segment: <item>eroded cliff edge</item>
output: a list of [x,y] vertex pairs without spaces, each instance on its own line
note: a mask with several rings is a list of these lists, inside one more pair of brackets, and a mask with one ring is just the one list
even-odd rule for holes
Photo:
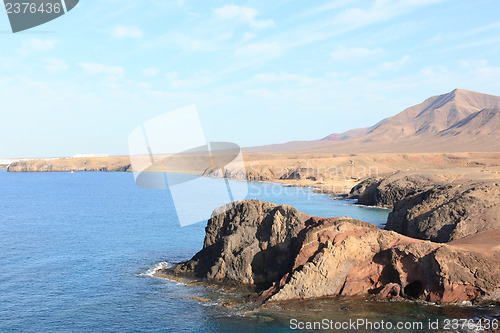
[[194,278],[216,283],[235,282],[255,287],[256,293],[251,297],[260,301],[280,301],[342,295],[370,295],[380,298],[403,297],[434,302],[451,303],[467,301],[492,304],[500,302],[500,246],[485,249],[467,245],[451,245],[410,238],[392,231],[382,230],[371,224],[345,217],[337,218],[312,217],[286,205],[278,205],[257,200],[246,200],[233,203],[215,210],[207,225],[203,249],[190,260],[161,272],[170,276]]
[[396,172],[387,176],[370,178],[357,185],[351,190],[350,197],[357,198],[359,204],[387,207],[392,209],[385,228],[413,238],[426,239],[438,242],[447,242],[474,235],[478,233],[500,229],[500,179],[484,172],[472,176],[463,177],[463,170],[451,170],[436,172],[436,170],[420,170],[407,172]]
[[43,159],[37,159],[13,162],[6,168],[10,172],[59,172],[82,171],[108,171],[121,172],[132,171],[129,157],[123,156],[114,156],[112,157],[100,157],[78,158]]

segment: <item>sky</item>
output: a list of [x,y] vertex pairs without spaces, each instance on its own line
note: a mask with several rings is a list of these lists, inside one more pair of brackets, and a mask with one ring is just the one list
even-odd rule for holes
[[433,0],[242,1],[138,0],[81,0],[77,7],[60,18],[26,31],[12,34],[6,13],[0,15],[0,158],[67,156],[75,154],[100,154],[123,155],[128,153],[128,135],[139,125],[166,112],[192,104],[196,105],[207,140],[233,142],[243,147],[299,140],[313,140],[354,128],[370,126],[432,96],[447,93],[456,87],[500,96],[500,2],[496,0],[459,1]]

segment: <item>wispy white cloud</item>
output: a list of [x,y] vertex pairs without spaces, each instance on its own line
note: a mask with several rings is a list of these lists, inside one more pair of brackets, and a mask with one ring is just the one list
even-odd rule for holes
[[214,77],[213,77],[209,75],[201,75],[199,76],[194,77],[196,78],[174,80],[170,82],[170,86],[174,88],[183,89],[195,89],[209,84],[213,82],[214,82]]
[[382,48],[375,48],[371,49],[365,48],[348,48],[344,46],[341,46],[331,53],[331,58],[339,60],[344,60],[355,59],[363,57],[370,56],[383,52]]
[[174,71],[167,73],[165,76],[166,79],[170,81],[172,81],[176,79],[177,79],[178,75],[177,71]]
[[151,83],[147,82],[139,82],[136,84],[138,88],[143,89],[147,89],[151,88]]
[[410,58],[410,56],[408,55],[404,55],[403,57],[398,60],[391,62],[384,62],[381,67],[384,70],[397,70],[407,63]]
[[354,2],[354,0],[335,0],[311,9],[299,14],[294,18],[297,18],[316,15],[325,13],[333,10],[337,10],[350,4]]
[[159,71],[157,68],[146,68],[142,70],[142,74],[145,76],[149,77],[153,77],[157,75],[158,75]]
[[98,63],[82,62],[78,64],[86,74],[105,74],[115,76],[123,76],[125,72],[123,67],[117,66],[112,66]]
[[409,12],[423,6],[442,2],[450,0],[376,0],[370,8],[351,8],[342,12],[335,18],[334,22],[341,25],[345,24],[356,27],[365,26],[370,24],[387,20]]
[[292,73],[261,73],[263,74],[258,74],[253,77],[254,81],[262,83],[280,83],[284,82],[288,83],[292,82],[304,85],[312,84],[318,82],[318,79],[304,76]]
[[188,33],[170,32],[161,35],[150,41],[144,44],[145,47],[151,49],[161,48],[163,47],[173,49],[177,51],[190,52],[213,51],[218,49],[215,39],[203,38],[198,37]]
[[17,50],[21,55],[25,56],[35,52],[46,52],[52,50],[58,42],[57,40],[40,39],[32,38],[34,39],[24,40],[22,42],[21,48]]
[[461,66],[465,68],[478,67],[483,67],[487,66],[487,60],[481,59],[479,60],[458,60],[457,63]]
[[282,40],[292,38],[290,42],[297,47],[320,42],[331,38],[337,36],[378,23],[393,20],[405,14],[409,13],[427,5],[446,1],[450,0],[424,0],[420,1],[412,0],[375,0],[368,6],[363,6],[346,8],[325,20],[319,20],[318,22],[310,23],[299,26],[279,38]]
[[[68,35],[24,35],[23,39],[6,41],[0,56],[0,70],[9,80],[4,91],[4,100],[22,101],[22,107],[8,103],[5,107],[17,107],[28,114],[29,110],[47,110],[46,114],[65,114],[69,105],[79,111],[70,113],[82,119],[67,124],[85,124],[94,130],[99,126],[117,142],[126,136],[112,121],[122,116],[123,131],[166,109],[196,102],[206,114],[217,113],[218,118],[207,116],[207,127],[217,139],[240,140],[247,145],[262,144],[297,138],[297,133],[313,138],[358,126],[368,126],[430,96],[458,87],[495,94],[499,91],[498,32],[500,28],[497,18],[483,15],[494,10],[471,5],[427,6],[435,1],[415,0],[356,1],[352,0],[325,0],[292,6],[287,1],[271,2],[240,6],[240,2],[221,2],[215,6],[201,2],[186,1],[182,8],[162,0],[147,1],[113,0],[98,3],[108,9],[120,2],[118,11],[100,10],[99,24],[74,30]],[[475,8],[474,17],[483,17],[480,23],[464,20],[470,14],[461,7]],[[226,112],[220,116],[235,122],[229,131],[220,124],[219,112]],[[75,76],[46,74],[76,68],[80,75]],[[303,116],[305,109],[312,115],[301,119],[300,127],[314,130],[297,131],[297,117]],[[45,118],[29,121],[36,134]],[[11,134],[12,121],[5,121],[1,132]],[[109,48],[111,37],[129,38]],[[255,126],[263,126],[264,136],[253,136]],[[98,148],[114,153],[119,145],[109,145]],[[29,84],[19,79],[20,75],[39,81]],[[90,44],[101,52],[85,53]],[[61,98],[57,106],[50,102],[53,96]],[[50,38],[58,38],[65,43],[63,48]],[[426,39],[438,32],[442,34],[431,41]],[[117,24],[126,25],[114,35]],[[95,139],[93,145],[101,147],[102,141]],[[20,129],[26,120],[18,119]],[[129,28],[134,23],[139,32]],[[18,50],[24,38],[23,51]],[[261,30],[274,24],[274,29]],[[234,105],[238,105],[238,112],[234,114]],[[276,122],[285,122],[276,129]],[[89,109],[97,118],[88,115]],[[27,58],[19,54],[33,54]],[[262,118],[270,120],[262,125]],[[87,18],[96,17],[89,12]]]
[[280,56],[284,53],[287,48],[286,46],[275,42],[270,43],[264,42],[255,42],[257,43],[252,43],[244,46],[235,50],[234,55],[239,56],[250,58],[260,57],[260,59],[271,59],[276,58]]
[[64,59],[56,58],[55,58],[44,59],[46,63],[45,68],[48,72],[53,73],[67,70],[69,67],[67,63]]
[[[489,24],[463,31],[459,31],[455,30],[451,33],[447,33],[439,32],[434,35],[427,40],[428,43],[433,44],[439,44],[448,43],[456,41],[459,41],[459,44],[447,49],[448,51],[462,48],[466,48],[479,46],[483,45],[488,44],[498,43],[498,38],[494,38],[479,40],[470,41],[469,37],[474,36],[480,34],[485,35],[489,32],[496,30],[500,30],[500,22],[496,22]],[[469,40],[464,43],[463,40]],[[491,34],[490,36],[496,36]]]
[[136,26],[130,26],[118,25],[113,28],[112,34],[113,38],[121,39],[136,38],[142,38],[143,34],[141,30]]
[[252,32],[248,32],[243,35],[242,42],[247,42],[255,38],[256,36],[256,34]]
[[486,45],[497,44],[500,42],[500,38],[496,37],[485,39],[480,40],[468,41],[463,43],[457,44],[451,47],[443,49],[441,49],[441,51],[446,52],[460,50],[460,49],[475,48],[481,47]]
[[221,7],[214,10],[215,15],[220,19],[225,20],[235,20],[247,24],[256,29],[260,29],[267,28],[274,26],[274,21],[271,19],[264,20],[260,20],[256,19],[258,12],[253,8],[241,6],[233,5],[226,5]]

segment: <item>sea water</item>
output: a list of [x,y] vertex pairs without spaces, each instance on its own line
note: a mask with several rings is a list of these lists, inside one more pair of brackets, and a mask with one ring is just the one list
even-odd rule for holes
[[[167,190],[146,190],[135,185],[132,174],[122,173],[78,172],[74,173],[10,173],[0,170],[0,332],[264,332],[287,332],[293,317],[307,318],[398,318],[402,320],[465,316],[469,318],[485,313],[489,314],[491,309],[436,307],[406,303],[355,302],[343,299],[319,300],[292,312],[280,309],[249,315],[219,306],[214,302],[201,302],[191,297],[210,297],[204,287],[193,287],[162,279],[151,277],[154,269],[188,259],[202,247],[206,222],[180,227],[176,217],[175,207]],[[311,189],[299,188],[287,188],[274,184],[250,182],[248,197],[291,205],[308,214],[320,216],[350,216],[382,226],[388,214],[387,210],[357,206],[346,200],[336,200],[326,195],[313,193]]]

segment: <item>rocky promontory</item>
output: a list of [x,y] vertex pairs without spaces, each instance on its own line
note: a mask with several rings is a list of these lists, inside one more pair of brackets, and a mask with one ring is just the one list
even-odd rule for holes
[[389,230],[382,230],[371,224],[346,217],[334,218],[313,217],[300,212],[291,206],[274,204],[257,200],[246,200],[233,203],[215,210],[207,224],[204,247],[191,259],[159,273],[178,278],[197,279],[213,283],[235,282],[253,287],[256,291],[250,298],[261,301],[281,301],[343,295],[362,295],[384,299],[398,297],[444,303],[455,303],[465,301],[491,303],[500,302],[500,250],[498,246],[476,248],[473,241],[466,244],[443,244],[410,238]]
[[490,230],[500,229],[500,180],[483,173],[472,177],[461,177],[461,173],[448,171],[448,173],[420,170],[416,172],[397,172],[385,177],[375,177],[367,179],[356,186],[351,190],[350,198],[357,198],[359,204],[387,207],[392,209],[385,228],[407,236],[439,242],[447,242]]

